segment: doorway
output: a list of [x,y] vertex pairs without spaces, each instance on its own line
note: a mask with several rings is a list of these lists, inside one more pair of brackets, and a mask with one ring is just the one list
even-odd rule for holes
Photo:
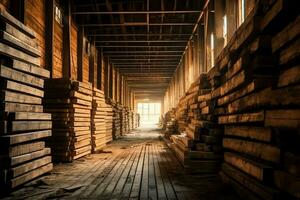
[[137,106],[138,113],[140,114],[140,122],[141,126],[156,125],[158,124],[161,113],[161,103],[149,102],[145,103],[138,103]]

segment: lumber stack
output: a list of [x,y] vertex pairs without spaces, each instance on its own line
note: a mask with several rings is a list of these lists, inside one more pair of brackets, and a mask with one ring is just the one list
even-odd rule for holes
[[45,83],[45,94],[44,105],[46,111],[52,113],[53,131],[52,137],[46,142],[53,150],[53,159],[58,162],[62,161],[65,162],[69,162],[91,153],[91,120],[92,98],[93,91],[91,84],[67,79],[48,79]]
[[211,92],[210,85],[207,79],[207,74],[201,74],[199,78],[193,83],[186,96],[181,101],[185,101],[188,108],[188,116],[186,122],[186,129],[179,135],[175,135],[171,136],[171,141],[173,142],[172,147],[175,153],[184,166],[187,173],[217,173],[220,168],[223,155],[222,154],[222,128],[218,126],[217,119],[214,114],[214,107],[216,99],[212,97]]
[[114,139],[118,139],[121,135],[122,129],[122,117],[121,106],[117,103],[114,102],[112,105],[113,105],[113,114],[114,112],[113,119],[113,135]]
[[[215,86],[212,94],[218,97],[215,113],[218,117],[218,122],[225,127],[223,146],[225,150],[221,175],[224,181],[233,185],[242,196],[252,199],[278,199],[284,194],[285,198],[300,198],[299,194],[300,188],[299,184],[300,154],[298,148],[300,141],[299,135],[300,119],[299,54],[299,41],[300,31],[298,25],[300,21],[299,12],[293,9],[293,3],[282,1],[276,1],[262,9],[258,3],[254,10],[238,30],[235,36],[217,59],[216,70],[210,73],[211,81]],[[285,19],[285,24],[280,20]]]
[[133,115],[134,119],[134,129],[139,127],[140,125],[140,117],[139,113],[134,112],[134,117]]
[[105,119],[106,136],[106,143],[108,143],[112,141],[113,139],[113,115],[114,115],[112,106],[111,105],[106,103],[104,107],[103,106],[103,110],[106,112]]
[[94,87],[93,90],[92,110],[91,115],[91,132],[92,136],[91,140],[92,148],[92,152],[96,152],[103,149],[106,145],[109,139],[109,137],[107,137],[106,131],[106,113],[107,115],[105,108],[106,106],[104,94],[104,91],[98,89]]
[[163,128],[165,137],[169,139],[170,136],[174,134],[177,134],[178,132],[178,126],[177,122],[175,118],[175,109],[173,109],[169,111],[165,114],[163,121]]
[[44,96],[44,79],[50,77],[50,72],[40,67],[40,49],[34,32],[9,14],[7,11],[0,7],[1,40],[0,45],[0,85],[1,89],[0,142],[0,185],[1,189],[0,193],[6,192],[38,177],[52,170],[51,149],[45,147],[45,138],[51,136],[51,114],[44,113],[42,103]]

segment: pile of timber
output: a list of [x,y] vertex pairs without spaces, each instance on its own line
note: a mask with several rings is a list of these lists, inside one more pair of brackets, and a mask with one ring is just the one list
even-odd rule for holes
[[122,121],[121,116],[121,110],[120,112],[121,107],[119,103],[115,102],[112,102],[111,104],[113,108],[113,114],[114,112],[113,119],[113,137],[114,139],[118,139],[122,134],[121,129],[121,125]]
[[105,118],[106,138],[106,143],[108,143],[112,141],[113,139],[113,109],[111,105],[106,103],[104,107],[103,108],[103,109],[106,113]]
[[94,87],[93,90],[92,110],[91,115],[91,136],[92,152],[96,152],[103,149],[106,145],[107,141],[110,138],[107,138],[106,129],[106,110],[104,109],[106,106],[104,94],[104,91],[98,89]]
[[91,153],[91,119],[92,99],[93,89],[91,84],[67,79],[49,79],[45,81],[45,94],[44,105],[46,111],[52,113],[53,130],[52,137],[46,143],[53,149],[53,159],[58,162],[71,162],[74,160]]
[[173,110],[168,111],[165,115],[163,123],[163,128],[165,137],[169,139],[171,135],[178,134],[178,126],[177,122],[175,118],[175,109],[171,109]]
[[211,95],[218,98],[215,113],[218,117],[218,123],[225,126],[223,145],[225,149],[221,175],[224,181],[233,185],[242,196],[251,199],[280,199],[283,195],[285,199],[300,198],[300,170],[299,136],[300,120],[300,67],[299,56],[300,32],[299,25],[300,19],[299,12],[292,8],[297,7],[294,3],[278,0],[268,7],[264,6],[262,10],[258,3],[246,20],[237,31],[235,35],[217,59],[216,66],[209,73],[210,80],[214,88]]
[[127,132],[127,115],[125,107],[124,108],[121,104],[119,107],[120,115],[120,120],[121,118],[120,122],[121,130],[120,135],[125,135]]
[[188,116],[185,130],[179,135],[174,135],[170,138],[173,143],[172,148],[188,173],[217,173],[221,166],[221,162],[223,157],[222,152],[222,136],[223,132],[222,128],[218,125],[216,116],[214,114],[214,106],[217,99],[212,98],[210,86],[206,74],[201,74],[197,80],[192,84],[186,96],[181,100],[186,102],[188,109]]
[[140,125],[140,117],[139,113],[137,113],[135,112],[133,117],[134,117],[133,121],[134,119],[134,129],[139,127]]
[[51,114],[43,112],[42,100],[44,96],[44,79],[50,77],[50,72],[40,67],[40,52],[36,34],[30,29],[10,15],[0,6],[1,39],[0,46],[0,85],[1,89],[0,142],[0,193],[9,191],[52,170],[52,164],[50,148],[45,148],[45,138],[51,136]]

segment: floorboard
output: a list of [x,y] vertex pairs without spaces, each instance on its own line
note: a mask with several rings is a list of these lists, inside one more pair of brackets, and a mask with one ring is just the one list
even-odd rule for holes
[[99,199],[103,200],[114,199],[137,199],[166,200],[199,199],[203,200],[208,199],[238,199],[235,194],[228,188],[223,185],[217,175],[195,175],[185,174],[184,169],[174,154],[160,138],[160,131],[154,128],[138,129],[120,139],[113,142],[102,153],[90,155],[75,161],[73,163],[57,164],[51,174],[42,177],[25,185],[26,186],[14,192],[9,196],[1,199]]

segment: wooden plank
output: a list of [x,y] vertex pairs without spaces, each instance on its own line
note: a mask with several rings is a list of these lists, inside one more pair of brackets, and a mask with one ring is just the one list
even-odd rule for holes
[[10,178],[14,178],[18,176],[22,175],[28,172],[43,166],[47,164],[51,163],[51,156],[47,156],[42,158],[41,158],[28,163],[26,163],[22,165],[15,167],[9,170],[8,175]]
[[0,43],[0,53],[13,58],[16,59],[32,64],[37,65],[35,66],[40,66],[40,59],[36,57],[32,56],[22,52],[21,50],[18,50],[3,43]]
[[8,91],[2,91],[1,94],[1,99],[6,102],[22,103],[31,104],[40,104],[42,103],[42,99],[39,97],[34,97],[32,96],[19,93],[12,92]]
[[17,60],[12,60],[12,64],[11,65],[7,65],[13,68],[29,74],[43,78],[50,78],[50,71],[42,68],[40,67],[35,66],[31,64],[27,63]]
[[225,126],[225,130],[224,134],[227,136],[232,136],[241,137],[247,139],[249,138],[250,139],[267,142],[271,142],[272,136],[272,131],[270,128],[260,127],[256,127],[250,126],[252,127],[246,126]]
[[23,144],[11,147],[10,147],[7,149],[9,157],[13,157],[22,155],[41,150],[44,148],[45,148],[45,142],[34,142],[27,144]]
[[234,151],[246,154],[265,160],[277,163],[280,161],[281,150],[277,147],[267,144],[242,140],[230,138],[224,138],[223,141],[223,147],[229,149],[234,150]]
[[244,110],[252,110],[256,108],[265,107],[263,108],[274,106],[287,106],[298,105],[300,101],[300,99],[299,90],[300,86],[295,86],[286,88],[282,88],[278,89],[267,88],[263,90],[234,101],[228,105],[227,110],[228,108],[228,113],[232,113]]
[[51,171],[53,169],[53,165],[54,164],[50,163],[37,169],[27,173],[12,180],[11,180],[10,184],[10,188],[14,188],[31,180],[46,173]]
[[299,190],[300,186],[300,178],[298,177],[296,177],[283,171],[275,170],[274,173],[274,182],[277,188],[290,194],[296,198],[300,198],[300,194]]
[[280,110],[270,110],[266,111],[266,113],[265,126],[269,127],[286,128],[290,128],[299,129],[300,127],[300,110],[284,109]]
[[25,53],[29,54],[31,56],[36,57],[40,57],[41,53],[38,49],[31,46],[15,37],[4,31],[0,31],[0,39],[5,42],[12,46],[13,47],[20,50]]
[[242,171],[263,182],[265,183],[269,183],[272,181],[273,175],[273,168],[269,166],[264,165],[258,162],[255,162],[251,160],[233,153],[227,152],[225,152],[224,155],[224,160],[227,164],[228,163]]
[[13,25],[14,27],[19,28],[17,29],[28,35],[29,37],[34,38],[36,37],[36,33],[33,30],[26,26],[18,20],[11,15],[2,7],[0,7],[0,12],[1,18]]
[[250,176],[246,174],[245,174],[233,167],[227,164],[223,164],[222,167],[223,172],[236,181],[241,184],[252,192],[260,197],[260,198],[265,199],[276,199],[277,196],[278,198],[279,192],[279,191],[270,187],[267,186],[261,183]]
[[20,82],[24,84],[34,86],[39,88],[43,88],[44,84],[44,80],[39,78],[22,72],[12,69],[9,68],[5,66],[1,63],[0,72],[0,76],[4,78],[10,79],[15,81]]
[[43,131],[38,131],[27,133],[18,134],[12,135],[5,135],[1,137],[1,141],[0,143],[8,145],[12,145],[25,142],[39,139],[51,136],[51,130],[45,130]]
[[149,146],[146,145],[145,148],[145,155],[143,165],[143,169],[141,181],[140,191],[139,198],[142,199],[148,199],[152,197],[149,197]]
[[3,30],[17,38],[23,42],[35,48],[39,48],[39,44],[38,44],[37,40],[36,40],[32,38],[20,31],[16,28],[10,24],[5,22],[0,22],[0,25],[2,29]]
[[296,65],[298,66],[292,66],[294,67],[285,70],[280,73],[278,83],[278,87],[282,87],[287,86],[294,84],[296,84],[300,82],[300,65]]
[[43,106],[41,105],[34,105],[24,104],[18,103],[6,102],[1,104],[1,110],[5,112],[35,112],[39,113],[43,112]]
[[298,58],[299,58],[300,54],[299,49],[300,42],[300,38],[299,38],[295,41],[285,49],[284,50],[280,52],[279,59],[279,64],[281,65],[285,65],[290,63],[294,61]]
[[260,111],[260,112],[251,113],[235,114],[223,116],[218,117],[218,123],[221,124],[227,124],[244,123],[250,123],[259,122],[263,122],[265,118],[265,114],[264,111]]
[[47,113],[42,113],[26,112],[16,112],[14,113],[8,113],[8,119],[13,120],[51,120],[51,114]]
[[51,129],[52,127],[52,122],[50,121],[14,121],[10,122],[7,122],[7,126],[3,125],[2,123],[1,128],[3,132],[4,133],[8,133],[20,131],[25,131],[38,130]]
[[29,153],[20,155],[21,156],[17,156],[10,158],[10,162],[11,166],[18,165],[34,159],[48,155],[50,155],[51,151],[51,149],[49,148],[43,148],[43,149]]
[[281,31],[274,36],[272,40],[272,51],[273,53],[277,51],[281,48],[285,46],[287,43],[291,41],[295,38],[300,34],[300,29],[298,25],[300,22],[300,16],[298,16],[294,21],[290,23]]
[[44,91],[38,89],[25,85],[12,81],[8,80],[3,80],[5,79],[0,78],[0,87],[5,90],[5,89],[23,93],[36,96],[39,97],[43,97],[44,95]]

